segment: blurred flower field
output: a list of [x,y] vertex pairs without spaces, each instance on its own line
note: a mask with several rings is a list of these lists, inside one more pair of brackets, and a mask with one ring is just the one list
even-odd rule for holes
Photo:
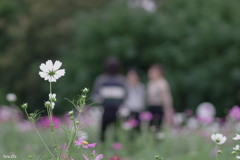
[[[81,125],[82,131],[78,132],[78,136],[90,143],[98,143],[94,149],[88,147],[86,154],[90,155],[93,150],[96,150],[97,154],[104,154],[104,159],[139,160],[151,160],[157,155],[164,158],[164,160],[190,160],[215,159],[215,145],[211,138],[211,133],[221,133],[227,137],[227,142],[220,146],[222,151],[220,159],[230,159],[235,158],[231,154],[234,146],[238,143],[232,139],[236,134],[240,132],[239,127],[239,122],[233,120],[230,116],[234,116],[230,114],[224,123],[217,119],[210,123],[206,123],[197,119],[193,116],[187,116],[186,113],[179,113],[175,115],[175,124],[174,128],[164,128],[161,133],[156,133],[147,129],[147,123],[143,122],[141,125],[141,133],[137,133],[134,129],[134,126],[126,129],[123,126],[125,120],[123,117],[117,131],[118,137],[118,141],[114,141],[114,136],[115,132],[113,127],[108,129],[106,143],[99,143],[98,136],[101,112],[100,107],[86,108],[79,120]],[[36,157],[40,155],[44,155],[46,151],[41,141],[38,137],[31,124],[23,120],[24,117],[21,111],[12,106],[0,106],[0,113],[1,117],[0,121],[1,125],[0,136],[1,134],[0,152],[2,156],[7,155],[14,155],[21,160],[28,159],[28,156]],[[70,126],[69,115],[65,115],[60,117],[53,117],[53,120],[57,129],[56,132],[58,141],[60,144],[59,149],[64,149],[67,140],[61,126]],[[36,124],[38,129],[49,148],[53,148],[53,141],[47,128],[50,122],[43,116]],[[80,152],[79,154],[80,159],[84,159]],[[184,115],[181,119],[179,115]],[[235,105],[234,109],[237,109]]]

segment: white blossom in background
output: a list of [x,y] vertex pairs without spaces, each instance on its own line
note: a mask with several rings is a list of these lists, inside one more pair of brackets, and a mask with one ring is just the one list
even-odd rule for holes
[[120,107],[118,113],[121,117],[126,117],[130,115],[130,110],[126,107]]
[[81,131],[77,131],[77,136],[82,138],[82,139],[86,141],[88,138],[88,136],[87,132]]
[[235,140],[240,140],[240,135],[239,134],[235,134],[237,135],[232,139]]
[[219,134],[213,134],[212,133],[211,138],[216,144],[220,145],[226,142],[227,138],[221,134],[217,133]]
[[173,117],[174,124],[178,126],[182,125],[186,118],[186,115],[183,113],[175,113]]
[[48,60],[45,65],[43,62],[40,66],[41,71],[39,73],[40,77],[43,78],[45,79],[43,80],[48,80],[50,82],[56,82],[56,80],[60,78],[60,77],[65,75],[65,69],[60,69],[59,71],[59,67],[60,68],[62,64],[61,62],[57,60],[53,65],[53,62],[50,60]]
[[202,103],[197,107],[196,114],[200,122],[201,121],[203,123],[208,124],[212,123],[214,120],[216,112],[216,110],[213,104],[212,104],[208,102],[203,102],[205,103]]
[[237,146],[233,147],[233,150],[240,151],[240,146],[239,145],[235,145]]
[[129,7],[134,8],[142,8],[147,11],[147,12],[152,13],[156,12],[157,8],[157,7],[156,3],[152,0],[129,0]]
[[192,117],[190,118],[189,118],[186,124],[187,128],[192,129],[197,129],[199,126],[199,122],[196,118]]
[[11,102],[15,102],[17,100],[17,96],[13,93],[8,93],[6,96],[7,101]]
[[210,134],[212,134],[220,131],[220,124],[216,122],[215,122],[211,124],[205,128],[205,131]]

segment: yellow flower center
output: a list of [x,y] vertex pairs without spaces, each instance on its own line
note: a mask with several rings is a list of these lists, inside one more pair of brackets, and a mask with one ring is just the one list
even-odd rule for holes
[[84,145],[88,145],[88,142],[87,141],[83,141],[82,144]]

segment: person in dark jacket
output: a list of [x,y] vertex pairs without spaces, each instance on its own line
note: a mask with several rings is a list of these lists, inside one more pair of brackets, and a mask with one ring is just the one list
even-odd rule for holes
[[103,143],[105,139],[105,132],[110,123],[115,123],[116,126],[117,116],[117,112],[119,107],[124,101],[126,97],[127,93],[126,85],[126,81],[124,76],[120,74],[120,63],[118,59],[114,57],[111,57],[106,60],[105,65],[105,73],[102,74],[97,77],[94,83],[93,91],[92,96],[93,101],[97,103],[102,105],[104,110],[102,117],[102,122],[101,126],[100,139]]

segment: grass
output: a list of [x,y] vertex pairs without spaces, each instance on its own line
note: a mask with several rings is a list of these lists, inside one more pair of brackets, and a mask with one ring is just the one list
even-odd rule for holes
[[[89,135],[89,143],[97,142],[98,143],[95,149],[97,154],[104,153],[104,159],[108,159],[112,156],[119,156],[123,159],[130,160],[153,160],[156,155],[158,155],[166,160],[208,160],[215,159],[215,157],[209,155],[215,146],[214,142],[208,137],[203,137],[201,134],[202,129],[190,130],[185,131],[184,129],[177,132],[169,129],[165,129],[165,138],[161,140],[156,139],[154,133],[146,131],[137,134],[130,131],[126,131],[121,129],[118,132],[119,141],[124,147],[120,150],[113,149],[112,144],[114,143],[113,139],[113,128],[110,127],[107,132],[107,138],[104,144],[98,141],[98,126],[84,127],[84,129]],[[47,153],[42,143],[34,130],[24,131],[19,131],[16,126],[17,126],[17,122],[6,122],[1,124],[0,137],[1,142],[0,145],[0,151],[1,155],[16,155],[18,160],[23,160],[27,159],[28,155],[43,155]],[[232,149],[235,145],[235,142],[230,139],[224,144],[220,146],[223,152],[220,156],[219,160],[227,160],[234,159],[233,155],[231,155]],[[53,149],[53,140],[50,133],[47,129],[40,129],[40,132],[49,147]],[[57,132],[59,144],[64,144],[67,140],[63,132],[60,128]],[[84,160],[84,159],[79,152],[80,160]],[[232,133],[229,137],[234,137],[236,133]],[[93,149],[88,149],[90,154]]]

